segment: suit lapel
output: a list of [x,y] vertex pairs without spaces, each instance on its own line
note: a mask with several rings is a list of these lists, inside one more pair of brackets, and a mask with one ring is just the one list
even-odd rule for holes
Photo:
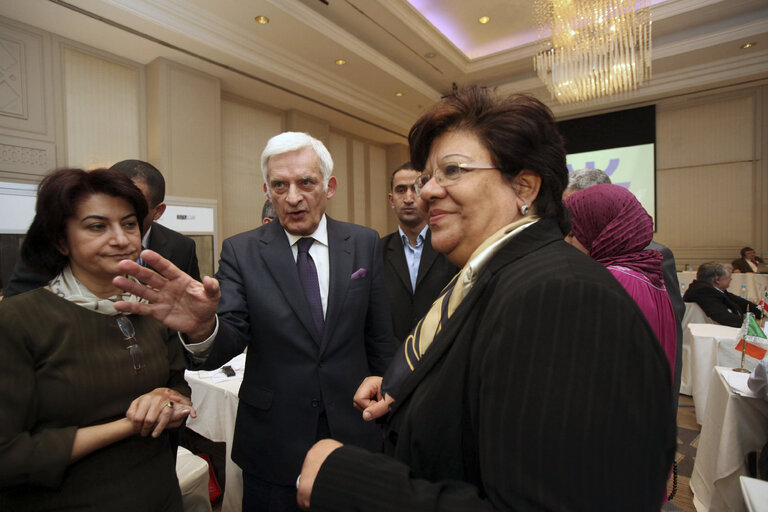
[[332,338],[334,326],[336,326],[349,288],[349,281],[352,274],[357,269],[353,269],[353,242],[351,238],[351,234],[344,230],[342,225],[326,216],[328,233],[330,270],[328,300],[324,333],[321,348],[321,352],[327,345],[328,341]]
[[416,286],[417,290],[419,285],[429,271],[432,265],[437,258],[438,254],[431,245],[431,231],[427,229],[427,232],[422,251],[421,259],[419,265]]
[[405,287],[409,294],[413,294],[413,290],[411,284],[410,277],[404,252],[405,250],[398,230],[389,239],[387,244],[386,259],[388,264],[392,265],[403,286]]
[[[149,239],[148,239],[146,248],[158,253],[163,257],[170,260],[170,252],[168,249],[168,240],[163,231],[163,227],[156,222],[153,222],[151,228]],[[148,266],[150,269],[155,270],[152,266]]]
[[153,221],[152,225],[149,239],[147,248],[152,250],[158,253],[167,258],[166,253],[166,246],[168,241],[166,237],[158,223],[154,222]]
[[299,320],[305,327],[317,344],[322,342],[312,319],[312,315],[299,278],[297,269],[287,237],[278,222],[273,222],[264,228],[265,233],[260,240],[262,247],[261,254],[266,265],[275,281]]

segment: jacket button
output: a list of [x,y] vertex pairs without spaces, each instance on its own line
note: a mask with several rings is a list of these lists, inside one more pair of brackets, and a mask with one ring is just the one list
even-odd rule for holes
[[311,405],[313,408],[317,408],[319,405],[319,400],[317,399],[312,399],[311,404]]
[[398,439],[398,435],[397,432],[393,431],[390,431],[388,435],[390,443],[396,444]]

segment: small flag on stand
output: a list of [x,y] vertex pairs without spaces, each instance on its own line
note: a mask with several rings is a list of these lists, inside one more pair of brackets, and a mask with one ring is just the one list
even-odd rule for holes
[[765,292],[763,297],[758,304],[758,308],[760,309],[761,313],[765,314],[766,307],[768,307],[768,288]]
[[768,351],[765,347],[768,342],[768,338],[759,325],[752,314],[748,313],[743,324],[739,343],[734,348],[741,353],[743,349],[747,356],[757,359],[758,361],[763,359]]

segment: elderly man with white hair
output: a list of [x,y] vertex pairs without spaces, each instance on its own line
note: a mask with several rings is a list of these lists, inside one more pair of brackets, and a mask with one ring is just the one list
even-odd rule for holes
[[359,383],[368,375],[381,375],[386,370],[394,350],[390,312],[382,270],[382,254],[378,234],[371,229],[330,219],[324,212],[337,187],[331,156],[321,141],[303,133],[285,132],[270,139],[261,157],[264,189],[275,208],[277,220],[224,240],[217,279],[207,277],[200,284],[151,251],[142,252],[142,258],[163,273],[167,280],[132,262],[120,262],[124,271],[137,277],[149,288],[120,277],[114,282],[153,302],[148,306],[118,302],[120,310],[151,315],[182,334],[193,366],[214,370],[248,347],[231,457],[243,470],[243,511],[297,511],[296,482],[306,452],[316,441],[330,437],[373,451],[381,447],[381,432],[378,425],[362,422],[351,401]]

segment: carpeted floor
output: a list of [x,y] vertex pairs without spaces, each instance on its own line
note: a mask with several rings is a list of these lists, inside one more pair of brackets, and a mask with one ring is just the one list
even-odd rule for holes
[[[662,507],[662,511],[669,511],[696,512],[693,503],[693,496],[689,484],[694,464],[700,431],[700,426],[696,423],[692,397],[680,395],[678,411],[678,445],[676,459],[678,466],[678,486],[676,495],[673,499]],[[668,487],[668,493],[672,488],[671,478]]]

